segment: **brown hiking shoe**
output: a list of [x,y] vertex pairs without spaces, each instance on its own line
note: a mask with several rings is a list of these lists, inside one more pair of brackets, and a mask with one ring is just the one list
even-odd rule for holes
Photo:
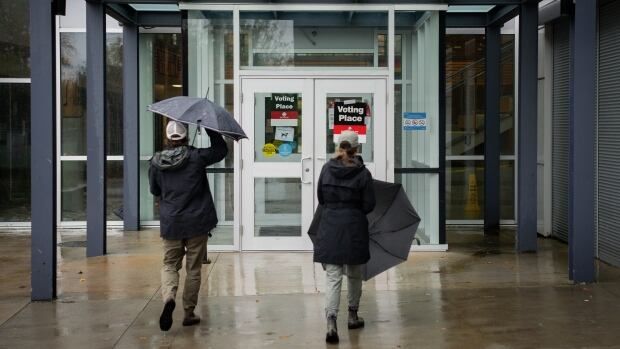
[[196,316],[193,311],[192,312],[186,313],[182,324],[184,325],[182,326],[192,326],[200,323],[201,320],[200,317]]

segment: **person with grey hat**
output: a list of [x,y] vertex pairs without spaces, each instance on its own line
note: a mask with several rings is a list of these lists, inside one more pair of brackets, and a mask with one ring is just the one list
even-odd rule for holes
[[356,329],[364,327],[364,320],[357,315],[362,291],[362,267],[370,258],[368,221],[365,215],[374,209],[375,201],[372,176],[357,153],[359,145],[358,134],[349,130],[340,133],[336,156],[328,161],[322,168],[318,183],[317,193],[319,202],[323,210],[320,217],[314,250],[314,262],[321,263],[326,271],[326,309],[327,326],[326,343],[339,343],[336,321],[339,309],[341,288],[343,275],[347,275],[348,291],[348,329]]
[[149,174],[150,192],[159,199],[160,221],[160,234],[162,238],[164,251],[163,266],[161,273],[162,284],[161,288],[164,306],[160,319],[160,330],[167,331],[172,327],[172,315],[176,305],[175,300],[179,282],[179,273],[184,256],[186,260],[186,276],[183,294],[183,305],[185,313],[183,326],[197,325],[201,320],[194,312],[197,303],[201,280],[201,271],[203,259],[206,253],[206,244],[210,231],[216,227],[218,220],[206,173],[205,168],[224,159],[228,151],[226,143],[221,135],[213,131],[207,130],[211,143],[210,148],[198,148],[188,145],[187,128],[181,122],[169,121],[166,128],[167,145],[165,150],[156,153],[150,161]]

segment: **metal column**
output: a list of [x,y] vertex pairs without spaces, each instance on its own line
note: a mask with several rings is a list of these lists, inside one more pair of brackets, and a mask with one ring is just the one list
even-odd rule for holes
[[439,51],[438,55],[439,63],[439,89],[438,93],[439,97],[439,184],[438,182],[439,190],[439,244],[447,244],[446,231],[446,170],[446,83],[445,85],[446,77],[446,11],[439,11]]
[[124,156],[123,208],[124,230],[139,230],[140,226],[140,211],[139,207],[140,189],[139,181],[140,177],[139,126],[139,71],[138,66],[139,42],[138,44],[139,36],[138,28],[135,24],[123,23],[123,120],[124,144],[123,148]]
[[106,251],[106,123],[105,92],[106,52],[105,5],[98,1],[86,1],[87,54],[87,253],[88,257],[104,255]]
[[484,179],[485,186],[484,229],[485,234],[498,234],[500,223],[500,111],[499,105],[501,92],[501,27],[497,25],[486,26],[486,51],[485,98],[486,102],[485,111],[485,156]]
[[569,114],[569,263],[569,278],[575,282],[592,282],[596,280],[595,263],[595,164],[595,142],[597,74],[597,34],[598,0],[577,0],[575,4],[574,18],[571,24],[571,65],[574,69],[570,85],[571,91],[571,110]]
[[518,123],[519,127],[518,138],[518,224],[516,246],[518,252],[533,252],[537,250],[537,99],[538,35],[538,1],[529,0],[520,5],[519,33],[518,109]]
[[56,147],[55,58],[55,18],[53,14],[52,2],[48,0],[32,0],[30,6],[30,49],[31,81],[31,212],[31,300],[36,301],[53,300],[56,296],[56,246],[57,240],[56,217],[57,212],[56,197]]

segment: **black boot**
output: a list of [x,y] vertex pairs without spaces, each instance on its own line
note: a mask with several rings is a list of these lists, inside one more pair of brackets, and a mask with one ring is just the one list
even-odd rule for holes
[[160,329],[163,331],[168,331],[171,327],[173,322],[172,315],[176,305],[174,299],[169,299],[165,304],[160,319],[159,324],[160,322]]
[[337,326],[336,319],[337,319],[335,315],[331,315],[327,317],[327,327],[326,342],[331,344],[335,344],[339,343],[339,337],[337,331]]
[[350,329],[354,329],[363,328],[364,326],[364,319],[360,317],[359,317],[357,313],[358,309],[356,308],[349,307],[348,314],[348,328]]

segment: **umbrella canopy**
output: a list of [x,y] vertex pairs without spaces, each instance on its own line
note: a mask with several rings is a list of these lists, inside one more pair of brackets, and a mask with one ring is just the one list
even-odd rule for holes
[[[376,198],[376,205],[374,210],[367,215],[369,226],[370,259],[364,267],[364,280],[368,280],[377,275],[407,260],[411,245],[415,237],[415,234],[421,220],[419,216],[411,204],[403,189],[401,184],[389,183],[375,180],[373,184]],[[313,243],[317,233],[323,206],[319,206],[316,211],[308,233]]]
[[148,110],[153,112],[183,123],[191,124],[209,129],[238,141],[243,138],[247,138],[246,134],[230,113],[220,106],[205,98],[180,96],[171,98],[149,105]]

